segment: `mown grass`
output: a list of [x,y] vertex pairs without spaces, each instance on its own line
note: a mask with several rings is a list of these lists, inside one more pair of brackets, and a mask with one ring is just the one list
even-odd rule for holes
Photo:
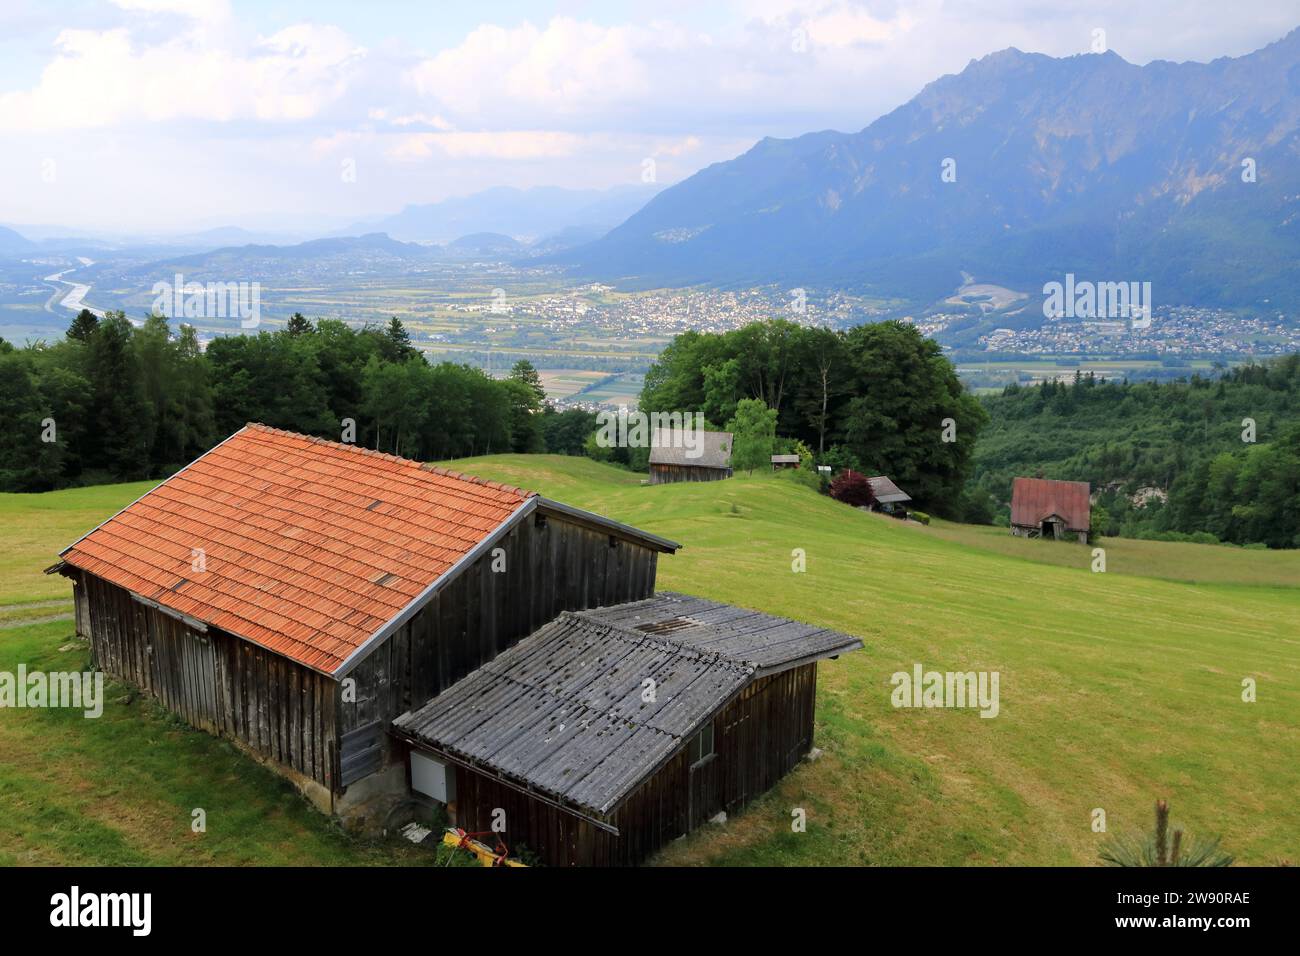
[[[683,542],[683,551],[660,559],[659,585],[819,623],[860,635],[867,647],[819,668],[817,739],[823,759],[801,767],[744,813],[672,845],[659,862],[682,864],[1094,864],[1101,836],[1090,829],[1093,808],[1105,809],[1110,830],[1145,827],[1155,797],[1170,798],[1176,816],[1192,833],[1217,833],[1241,862],[1266,864],[1296,858],[1300,822],[1300,588],[1293,574],[1295,556],[1204,546],[1107,540],[1107,573],[1090,572],[1090,549],[1012,539],[1005,532],[940,524],[927,529],[847,509],[780,476],[646,488],[636,476],[582,459],[502,456],[450,463],[462,470],[546,493]],[[286,785],[221,741],[187,728],[142,699],[120,704],[118,690],[100,721],[49,711],[0,712],[0,862],[417,862],[428,853],[355,841],[312,810]],[[140,494],[148,485],[121,485],[36,496],[0,496],[0,519],[15,531],[1,558],[0,602],[66,599],[66,582],[40,574],[58,549]],[[999,670],[1001,714],[990,721],[973,711],[893,709],[889,676],[918,662],[933,670]],[[84,646],[70,645],[67,621],[0,628],[0,668],[84,665]],[[190,834],[190,811],[208,810],[208,834]],[[1258,682],[1258,703],[1240,700],[1245,676]],[[791,810],[807,811],[807,833],[791,832]],[[807,572],[791,571],[795,548],[806,552]]]
[[1090,547],[1079,547],[1076,543],[1036,539],[1032,541],[1012,537],[1006,528],[967,525],[935,520],[921,532],[952,542],[1022,559],[1074,568],[1092,566],[1092,547],[1104,548],[1107,573],[1160,578],[1189,583],[1220,583],[1288,587],[1300,587],[1300,550],[1275,551],[1248,549],[1228,545],[1213,547],[1196,544],[1113,538],[1102,539]]
[[[151,701],[109,681],[103,714],[94,720],[69,709],[0,709],[0,865],[250,865],[299,865],[433,862],[433,853],[405,843],[357,840],[315,810],[284,780],[240,753],[232,744],[192,729]],[[19,663],[45,671],[82,671],[89,663],[86,643],[72,640],[67,622],[50,622],[0,631],[0,671],[15,673]],[[192,827],[196,808],[205,811],[206,832],[196,833]]]
[[[669,863],[1093,864],[1101,837],[1090,829],[1093,808],[1105,809],[1110,830],[1146,827],[1154,799],[1167,796],[1190,833],[1216,832],[1243,862],[1270,863],[1297,856],[1300,815],[1292,797],[1300,783],[1300,596],[1293,555],[1157,542],[1106,539],[1107,573],[1091,572],[1091,548],[1016,539],[998,529],[926,528],[852,510],[785,480],[768,476],[713,483],[642,487],[634,475],[607,472],[590,462],[556,462],[538,470],[531,459],[507,457],[456,462],[462,470],[529,487],[619,518],[684,543],[682,552],[660,560],[659,585],[819,623],[860,635],[867,648],[820,666],[817,735],[826,757],[800,769],[747,813],[673,846],[661,859]],[[1002,712],[993,720],[972,711],[894,709],[889,677],[918,663],[935,670],[999,670]],[[791,810],[808,810],[808,832],[791,833]],[[1243,703],[1241,681],[1257,680],[1258,702]],[[806,552],[807,572],[790,569],[795,548]]]
[[4,543],[0,551],[0,604],[23,603],[70,596],[68,582],[57,575],[41,575],[41,570],[53,564],[59,551],[158,483],[147,481],[127,484],[103,485],[38,494],[0,493],[0,528],[4,528]]

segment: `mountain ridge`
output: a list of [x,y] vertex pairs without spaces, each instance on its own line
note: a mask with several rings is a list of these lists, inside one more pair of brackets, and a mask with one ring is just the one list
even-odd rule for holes
[[[911,99],[853,134],[825,130],[789,139],[764,138],[735,159],[712,165],[652,198],[642,209],[596,242],[549,257],[583,275],[628,285],[768,283],[835,285],[925,301],[939,298],[960,285],[962,271],[1002,284],[1030,288],[1071,271],[1109,280],[1151,279],[1163,301],[1204,301],[1221,305],[1300,303],[1300,289],[1289,265],[1300,248],[1300,29],[1252,53],[1205,63],[1155,61],[1139,67],[1112,51],[1058,58],[1009,47],[972,60],[961,72],[935,78]],[[1253,161],[1254,182],[1241,179],[1244,160]],[[953,181],[942,179],[945,161],[952,161]]]

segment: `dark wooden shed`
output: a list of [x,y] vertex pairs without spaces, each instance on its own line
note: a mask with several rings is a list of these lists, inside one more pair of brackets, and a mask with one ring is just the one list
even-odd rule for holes
[[393,730],[409,743],[413,786],[447,803],[457,825],[470,832],[498,831],[509,846],[523,844],[551,865],[633,865],[721,812],[734,813],[771,787],[812,749],[817,661],[862,647],[855,637],[737,607],[674,593],[661,593],[652,598],[607,608],[564,614],[422,706],[396,719]]
[[732,433],[697,431],[689,433],[673,429],[657,429],[652,436],[649,459],[650,485],[688,481],[714,481],[731,477]]
[[290,778],[323,809],[342,813],[374,793],[405,787],[405,765],[388,729],[392,719],[430,699],[561,613],[640,599],[654,594],[657,556],[679,547],[670,541],[525,491],[368,450],[250,424],[65,549],[54,568],[74,583],[77,632],[89,640],[97,667],[148,692],[197,727],[231,739]]
[[1087,543],[1090,526],[1090,485],[1086,482],[1080,482],[1021,477],[1016,477],[1013,482],[1010,524],[1012,535],[1032,538],[1077,539],[1078,543]]
[[908,512],[908,505],[912,500],[910,496],[900,488],[896,484],[889,476],[874,476],[867,479],[870,485],[875,504],[874,509],[899,517],[906,517]]

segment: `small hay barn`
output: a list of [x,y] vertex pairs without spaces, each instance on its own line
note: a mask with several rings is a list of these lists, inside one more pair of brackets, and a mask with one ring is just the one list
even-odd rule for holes
[[436,795],[445,795],[460,826],[471,831],[487,831],[502,810],[508,831],[551,865],[610,865],[638,863],[670,841],[697,828],[720,812],[735,812],[776,783],[812,749],[817,662],[863,646],[851,636],[703,599],[663,591],[651,599],[603,609],[564,614],[423,706],[397,719],[394,730],[412,746],[412,768],[430,764]]
[[877,509],[889,514],[907,516],[907,504],[912,500],[910,496],[904,492],[887,476],[868,477]]
[[1013,483],[1011,514],[1011,533],[1016,536],[1062,540],[1075,537],[1079,543],[1087,543],[1090,526],[1090,487],[1088,483],[1034,478],[1016,477]]
[[731,477],[732,433],[697,431],[692,434],[691,440],[700,442],[696,448],[688,447],[686,435],[680,430],[656,429],[652,436],[649,460],[650,484],[658,484],[688,481],[714,481]]

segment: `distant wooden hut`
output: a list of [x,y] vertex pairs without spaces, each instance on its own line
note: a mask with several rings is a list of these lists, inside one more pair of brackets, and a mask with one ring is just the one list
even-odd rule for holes
[[1011,514],[1011,533],[1016,536],[1062,540],[1074,537],[1081,543],[1087,543],[1090,526],[1090,485],[1086,482],[1065,481],[1036,478],[1016,477],[1013,483]]
[[651,485],[687,481],[713,481],[731,477],[732,434],[728,432],[686,431],[673,429],[656,429],[652,436],[649,463]]
[[907,505],[913,499],[901,489],[887,476],[868,477],[875,501],[875,509],[888,514],[900,517],[906,517],[908,510]]
[[800,466],[801,460],[798,454],[771,455],[771,463],[773,471],[788,469],[796,469]]

